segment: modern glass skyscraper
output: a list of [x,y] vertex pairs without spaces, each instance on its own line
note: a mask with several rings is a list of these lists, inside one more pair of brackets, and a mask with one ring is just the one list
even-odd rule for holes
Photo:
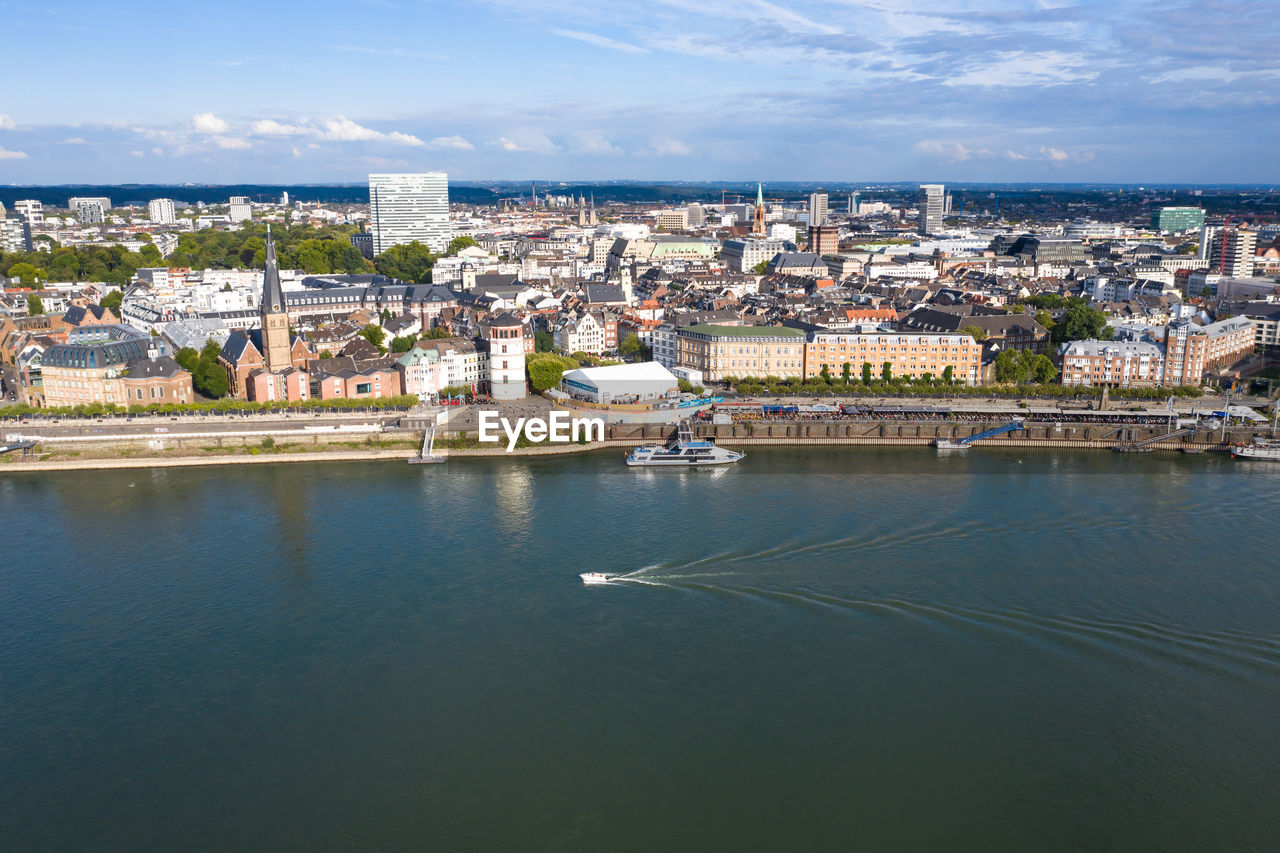
[[449,219],[447,176],[445,172],[428,172],[424,173],[377,173],[369,175],[370,211],[370,225],[375,256],[395,245],[419,241],[437,253],[445,251],[451,238]]
[[943,227],[943,214],[945,202],[945,186],[941,184],[924,184],[919,187],[924,192],[925,197],[919,207],[918,230],[920,234],[936,234],[941,232]]

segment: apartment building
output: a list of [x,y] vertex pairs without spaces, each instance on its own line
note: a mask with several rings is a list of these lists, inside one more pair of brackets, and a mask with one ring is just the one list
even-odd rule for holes
[[726,326],[701,324],[678,329],[676,333],[677,366],[699,370],[708,381],[721,381],[725,376],[746,377],[798,377],[804,375],[805,331],[796,328],[777,326]]
[[804,375],[806,379],[820,375],[825,367],[831,376],[842,376],[844,364],[849,364],[852,373],[860,377],[863,364],[871,364],[875,378],[880,378],[885,364],[890,366],[891,376],[918,379],[926,375],[941,379],[951,367],[953,382],[966,385],[977,385],[980,381],[982,346],[967,334],[904,334],[884,333],[814,332],[809,335],[804,348]]

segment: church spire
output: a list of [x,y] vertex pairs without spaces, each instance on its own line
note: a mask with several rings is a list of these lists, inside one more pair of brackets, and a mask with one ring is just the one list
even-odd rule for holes
[[762,189],[762,184],[758,181],[758,188],[756,204],[757,207],[764,207],[764,199]]
[[265,265],[263,291],[260,307],[261,314],[285,312],[285,306],[280,279],[275,248],[268,223],[265,251]]

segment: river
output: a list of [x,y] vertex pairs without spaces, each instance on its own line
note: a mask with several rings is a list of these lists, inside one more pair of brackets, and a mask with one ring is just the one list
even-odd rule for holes
[[[626,469],[620,450],[573,457],[452,460],[436,467],[388,463],[312,464],[0,475],[0,839],[7,850],[983,850],[1273,850],[1280,835],[1280,560],[1276,560],[1280,465],[1208,456],[982,449],[944,458],[925,448],[756,449],[734,468],[682,472]],[[586,588],[576,575],[588,569],[628,574],[623,582]]]

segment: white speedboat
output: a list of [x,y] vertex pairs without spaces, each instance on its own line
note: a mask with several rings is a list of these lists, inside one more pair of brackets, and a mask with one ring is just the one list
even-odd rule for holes
[[743,458],[744,454],[718,447],[711,440],[695,440],[688,424],[682,422],[678,428],[676,438],[667,445],[647,445],[636,447],[626,458],[626,465],[634,467],[684,467],[722,465],[736,462]]
[[580,574],[581,579],[585,585],[594,585],[605,584],[609,582],[610,576],[604,573],[594,572],[585,572]]

